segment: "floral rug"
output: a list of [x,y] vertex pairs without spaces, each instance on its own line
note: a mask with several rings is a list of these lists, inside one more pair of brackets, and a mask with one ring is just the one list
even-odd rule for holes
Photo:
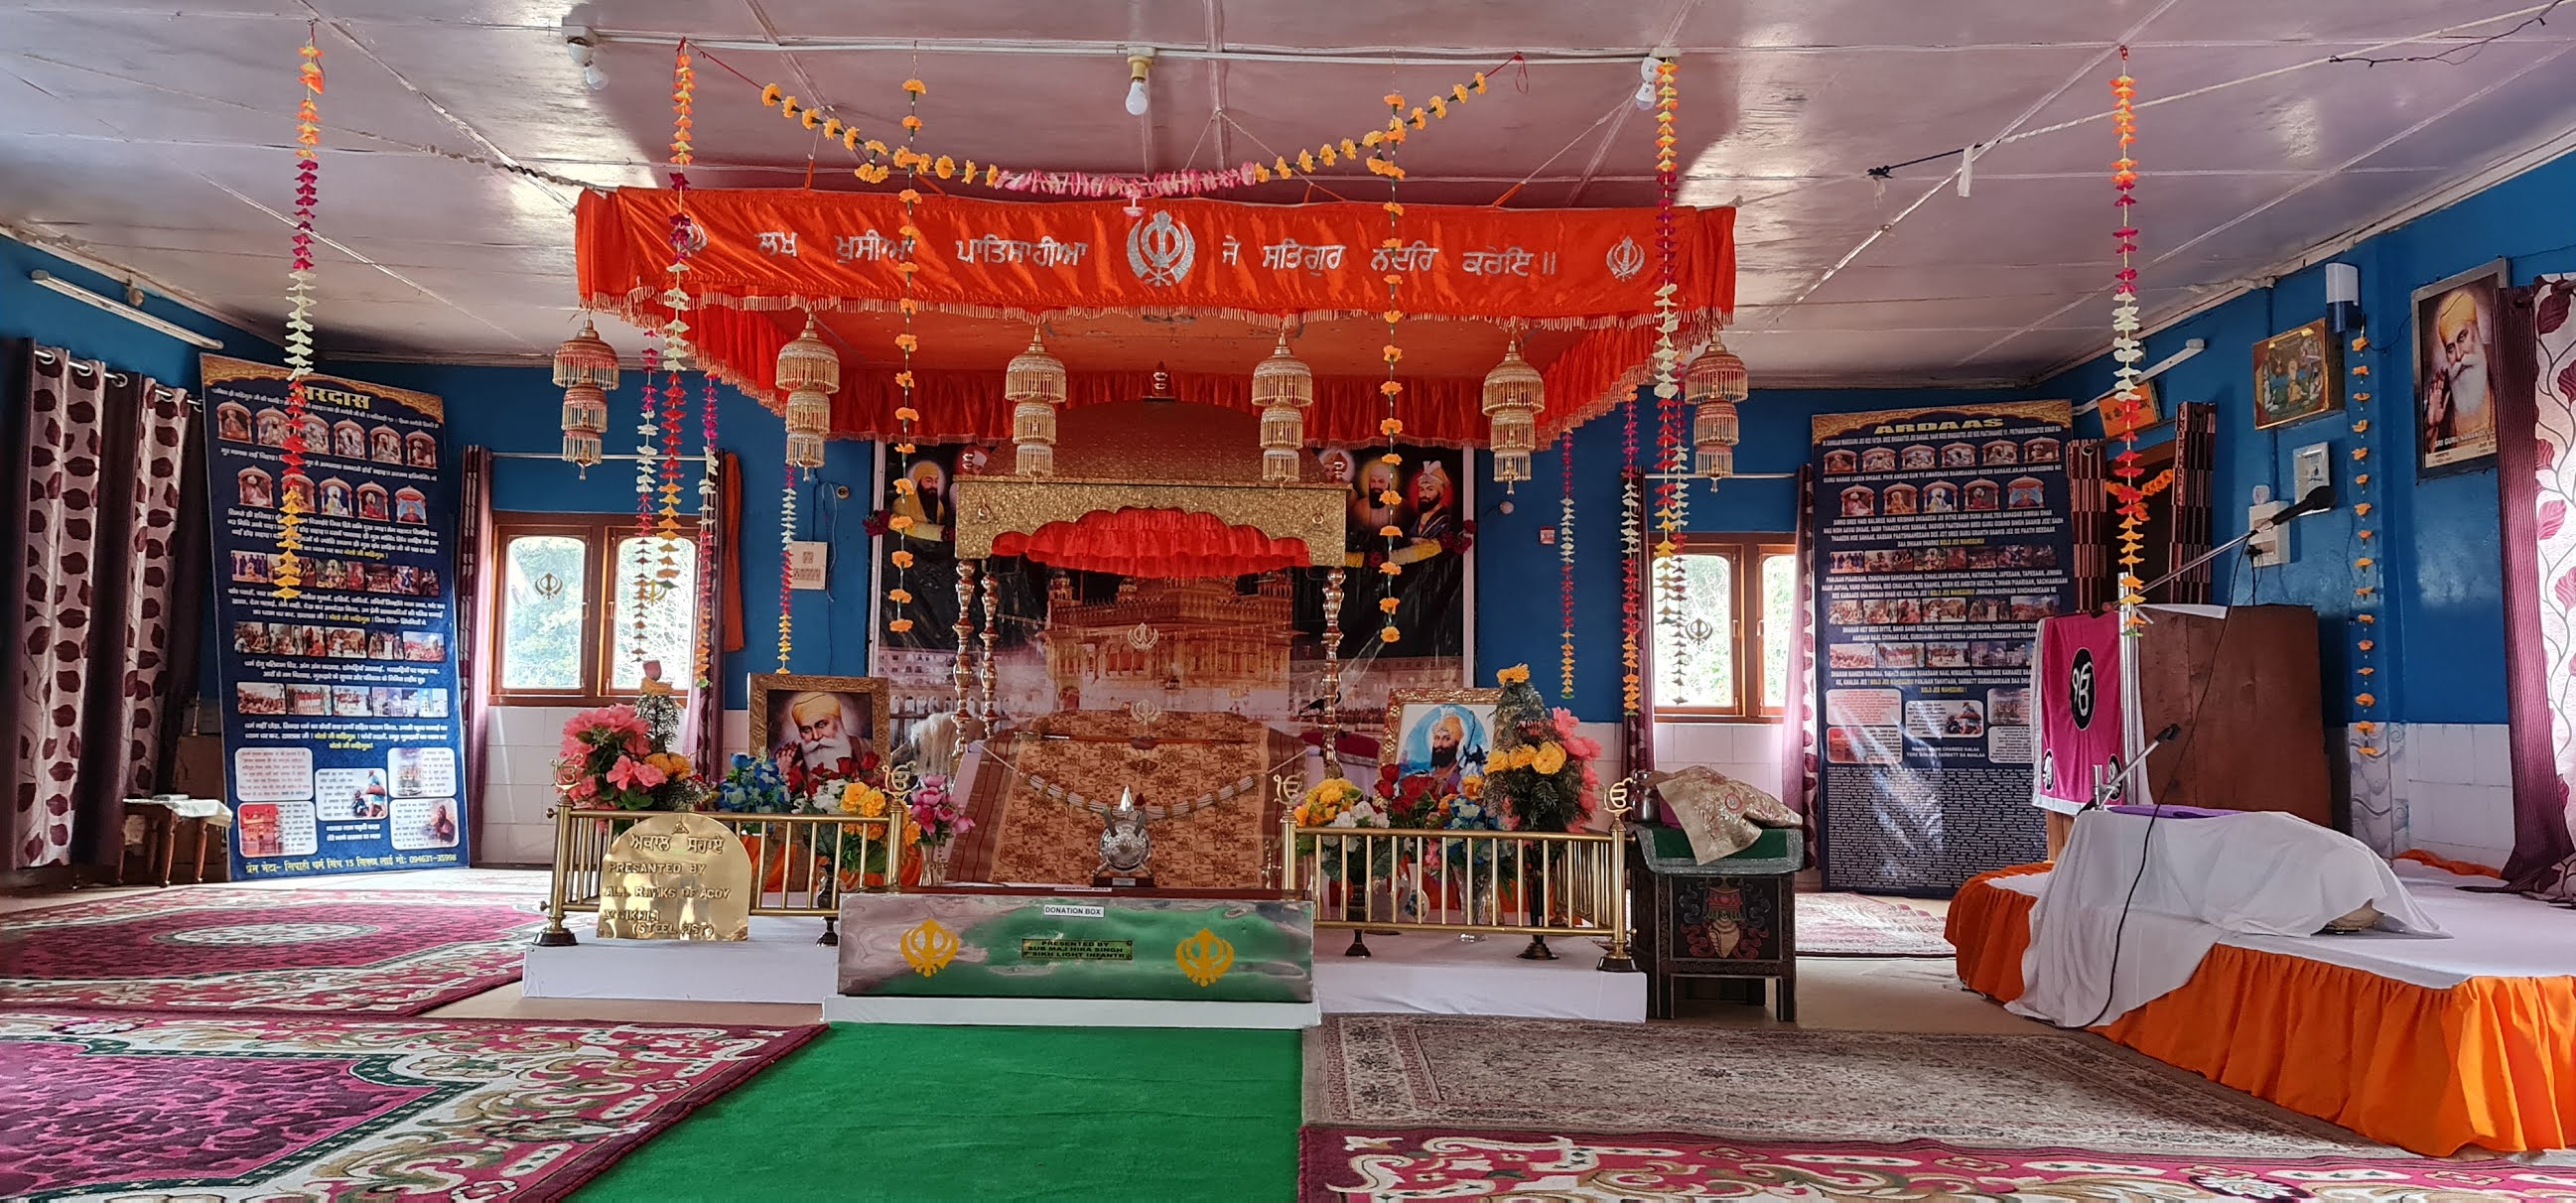
[[748,1028],[226,1015],[189,1016],[11,1009],[0,1015],[0,1131],[0,1197],[46,1200],[99,1199],[560,1198],[638,1145],[810,1038],[819,1028]]
[[1851,893],[1799,893],[1795,895],[1795,938],[1800,955],[1951,958],[1956,952],[1945,936],[1944,919],[1895,901]]
[[2402,1155],[2395,1150],[2083,1036],[1918,1034],[1485,1019],[1426,1015],[1329,1015],[1307,1038],[1307,1122],[1380,1131],[1414,1127],[1560,1132],[1721,1132],[1743,1142],[1818,1141],[1887,1145],[1922,1138],[1974,1149],[2074,1148],[2121,1156],[2158,1154],[2251,1159]]
[[543,922],[529,905],[487,892],[315,890],[291,891],[222,887],[185,887],[0,916],[0,996],[12,1004],[153,1010],[290,1011],[414,1015],[519,979],[527,939]]
[[1586,1137],[1520,1132],[1392,1131],[1310,1126],[1301,1133],[1299,1198],[1309,1201],[1515,1198],[1620,1201],[1762,1198],[1940,1200],[2333,1200],[2564,1199],[2576,1193],[2576,1170],[2542,1168],[2505,1161],[2463,1162],[2328,1156],[2300,1159],[2255,1159],[2222,1155],[2142,1156],[2075,1149],[1970,1150],[1919,1139],[1896,1144],[1797,1143],[1658,1134]]

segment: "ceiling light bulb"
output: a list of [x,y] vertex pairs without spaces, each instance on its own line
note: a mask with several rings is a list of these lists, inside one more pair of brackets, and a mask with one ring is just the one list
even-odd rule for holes
[[1154,58],[1154,50],[1150,47],[1135,47],[1127,51],[1127,60],[1130,71],[1131,82],[1124,101],[1125,110],[1130,116],[1142,117],[1149,111],[1150,99],[1147,81]]
[[588,90],[595,92],[604,90],[608,84],[608,80],[602,69],[595,64],[585,64],[582,73],[583,82]]
[[1642,80],[1649,84],[1655,82],[1662,59],[1655,55],[1649,54],[1642,59],[1640,66]]
[[1640,111],[1650,111],[1655,107],[1657,100],[1657,91],[1653,82],[1641,83],[1633,97],[1635,107]]
[[1147,82],[1142,77],[1132,80],[1124,101],[1125,111],[1132,116],[1142,117],[1148,112],[1150,104]]

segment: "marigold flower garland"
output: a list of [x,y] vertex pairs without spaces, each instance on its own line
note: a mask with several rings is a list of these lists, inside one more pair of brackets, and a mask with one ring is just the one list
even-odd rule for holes
[[[699,486],[697,577],[698,601],[695,640],[695,684],[701,690],[712,686],[713,622],[717,601],[718,564],[707,552],[721,525],[720,482],[718,478],[718,388],[713,376],[705,377],[702,399],[703,464]],[[731,555],[731,547],[719,549]]]
[[2127,72],[2128,48],[2120,47],[2121,73],[2112,81],[2114,126],[2120,149],[2112,174],[2121,225],[2114,231],[2119,264],[2114,292],[2113,349],[2115,384],[2107,421],[2110,432],[2121,441],[2109,490],[2119,505],[2119,596],[2124,634],[2142,632],[2145,620],[2138,610],[2145,600],[2135,569],[2142,563],[2143,527],[2147,517],[2144,492],[2137,484],[2143,472],[2135,445],[2141,410],[2141,324],[2136,289],[2138,274],[2131,260],[2139,245],[2133,212],[2137,174],[2132,149],[2135,143],[2135,82]]
[[1560,697],[1570,699],[1575,695],[1576,656],[1575,649],[1575,604],[1574,549],[1576,502],[1575,497],[1574,446],[1572,432],[1560,435],[1559,452],[1563,493],[1556,534],[1561,567],[1560,578],[1562,613]]
[[[921,417],[913,404],[915,384],[912,362],[919,343],[913,324],[920,307],[913,294],[919,266],[915,259],[922,237],[915,215],[922,198],[916,187],[907,186],[898,193],[904,208],[896,267],[904,292],[899,304],[903,327],[895,340],[902,361],[895,380],[902,394],[896,415],[901,430],[896,450],[901,457],[895,484],[898,495],[911,496],[917,489],[910,477],[910,457],[916,452],[915,425]],[[924,165],[955,167],[945,156],[932,165],[911,150],[923,125],[917,109],[927,85],[918,77],[906,79],[902,86],[907,98],[907,112],[902,121],[906,141],[900,160],[908,174],[908,183],[916,182]],[[915,623],[904,611],[914,598],[907,586],[910,555],[897,553],[895,577],[885,595],[894,615],[886,625],[891,633],[909,632]],[[961,657],[965,652],[967,634],[972,622],[961,591],[961,607],[956,626]],[[916,522],[899,509],[888,520],[889,530],[899,536]],[[814,124],[810,109],[805,120],[809,128]]]
[[[674,121],[669,160],[672,185],[678,207],[672,219],[670,281],[661,299],[670,314],[663,324],[660,361],[663,374],[659,412],[649,368],[645,380],[639,428],[638,491],[638,535],[633,556],[635,597],[629,632],[631,653],[638,666],[649,657],[647,611],[677,588],[677,514],[680,426],[687,402],[683,377],[688,365],[689,348],[685,275],[698,232],[688,211],[687,167],[693,162],[692,147],[694,72],[687,41],[675,48],[672,94]],[[658,540],[660,554],[657,568],[652,545]]]
[[[2372,553],[2374,531],[2368,522],[2376,507],[2376,493],[2367,467],[2368,446],[2359,444],[2352,450],[2355,536],[2361,547],[2353,563],[2354,591],[2352,622],[2356,630],[2353,665],[2361,686],[2354,695],[2357,716],[2352,728],[2361,738],[2354,751],[2367,758],[2383,756],[2386,744],[2378,721],[2373,716],[2379,699],[2371,687],[2376,674],[2375,639],[2376,613],[2380,603],[2377,559]],[[2356,335],[2349,344],[2355,360],[2348,370],[2348,409],[2354,419],[2351,428],[2356,435],[2367,436],[2371,424],[2368,414],[2370,366],[2364,356],[2371,345],[2366,335]]]
[[1621,523],[1620,527],[1622,572],[1622,714],[1632,716],[1640,713],[1642,697],[1640,640],[1643,634],[1641,585],[1639,563],[1643,548],[1641,497],[1638,480],[1638,401],[1632,394],[1623,406]]
[[[1126,199],[1131,205],[1147,199],[1186,197],[1296,177],[1345,160],[1366,160],[1370,173],[1386,175],[1395,167],[1391,156],[1374,153],[1376,148],[1401,141],[1402,124],[1418,130],[1487,91],[1487,74],[1480,72],[1434,96],[1427,105],[1397,111],[1398,128],[1323,143],[1294,156],[1278,155],[1270,165],[1248,161],[1234,168],[1161,172],[1148,176],[1097,175],[1080,172],[1021,171],[946,155],[934,157],[914,149],[911,137],[901,149],[864,136],[860,128],[811,108],[773,82],[762,86],[763,105],[866,158],[852,173],[864,182],[883,183],[898,169],[918,175],[925,168],[936,177],[1005,190],[1052,195]],[[907,133],[917,133],[916,118],[907,117]]]
[[[308,401],[306,379],[313,371],[310,281],[313,274],[312,235],[313,217],[318,198],[318,97],[325,89],[314,25],[308,24],[308,40],[300,50],[299,81],[303,91],[298,107],[296,231],[292,239],[287,350],[289,373],[282,461],[287,474],[302,473],[307,446],[303,433]],[[301,524],[307,510],[301,493],[282,489],[278,524],[280,555],[273,577],[275,598],[290,599],[300,596],[303,573]]]
[[1656,118],[1657,230],[1660,282],[1656,292],[1657,340],[1653,356],[1659,417],[1657,507],[1659,537],[1654,547],[1656,590],[1667,604],[1681,601],[1685,582],[1676,553],[1678,535],[1686,523],[1687,495],[1683,478],[1689,469],[1688,448],[1682,436],[1678,352],[1675,337],[1679,330],[1677,217],[1678,171],[1675,126],[1678,105],[1675,62],[1661,59],[1655,70]]
[[[1382,354],[1387,366],[1387,379],[1380,387],[1389,415],[1381,421],[1381,431],[1388,441],[1381,461],[1393,469],[1403,462],[1396,441],[1405,427],[1396,412],[1403,387],[1396,374],[1402,354],[1396,337],[1404,315],[1400,306],[1401,275],[1391,258],[1383,279],[1388,291],[1387,308],[1382,315],[1387,329]],[[1382,98],[1391,111],[1385,129],[1368,134],[1370,169],[1388,180],[1389,199],[1382,205],[1389,218],[1389,235],[1380,245],[1391,250],[1402,246],[1400,230],[1404,208],[1397,198],[1398,186],[1405,174],[1394,162],[1395,148],[1405,140],[1404,96],[1391,92]],[[1392,521],[1403,498],[1397,487],[1390,487],[1377,498],[1391,520],[1379,532],[1386,540],[1387,553],[1380,567],[1382,595],[1378,603],[1386,621],[1379,634],[1382,645],[1393,645],[1402,638],[1394,617],[1400,606],[1398,579],[1404,569],[1395,556],[1403,531]],[[1400,479],[1400,473],[1390,473],[1391,485]],[[1417,122],[1424,110],[1415,109]]]

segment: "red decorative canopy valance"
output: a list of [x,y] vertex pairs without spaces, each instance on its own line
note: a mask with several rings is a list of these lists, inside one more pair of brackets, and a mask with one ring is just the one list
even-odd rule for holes
[[1021,556],[1052,567],[1146,578],[1230,577],[1271,571],[1307,564],[1310,552],[1302,539],[1274,538],[1253,527],[1229,525],[1211,514],[1170,509],[1122,509],[1090,512],[1078,520],[1049,522],[1030,535],[1007,531],[994,537],[993,553],[998,556]]
[[[1285,321],[1319,380],[1312,440],[1371,439],[1384,409],[1377,390],[1388,273],[1400,275],[1407,438],[1455,446],[1483,443],[1476,388],[1514,328],[1547,378],[1542,439],[1601,412],[1632,393],[1650,369],[1659,256],[1654,209],[1574,211],[1407,205],[1398,248],[1385,248],[1389,215],[1376,203],[1264,206],[1205,200],[1150,202],[1132,217],[1121,202],[996,202],[930,196],[915,208],[916,400],[926,438],[1004,440],[1010,423],[997,389],[1001,366],[1025,343],[1030,320],[1047,321],[1051,345],[1072,369],[1073,402],[1134,399],[1147,371],[1166,364],[1182,399],[1246,408],[1250,368]],[[691,336],[704,366],[775,407],[774,358],[813,310],[838,338],[848,383],[834,400],[833,434],[874,439],[896,431],[893,334],[900,328],[902,204],[890,195],[778,190],[693,190],[689,210],[706,243],[690,257]],[[660,323],[677,198],[667,191],[629,189],[583,196],[578,215],[578,276],[584,302],[643,326]],[[1685,353],[1726,320],[1735,290],[1731,209],[1683,210],[1675,242]]]

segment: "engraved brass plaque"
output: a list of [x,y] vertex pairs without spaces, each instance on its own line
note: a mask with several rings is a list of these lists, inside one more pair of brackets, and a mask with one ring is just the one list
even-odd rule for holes
[[722,825],[693,813],[656,813],[637,821],[613,841],[602,868],[597,934],[603,938],[743,941],[748,938],[748,919],[753,900],[751,859],[745,847]]

